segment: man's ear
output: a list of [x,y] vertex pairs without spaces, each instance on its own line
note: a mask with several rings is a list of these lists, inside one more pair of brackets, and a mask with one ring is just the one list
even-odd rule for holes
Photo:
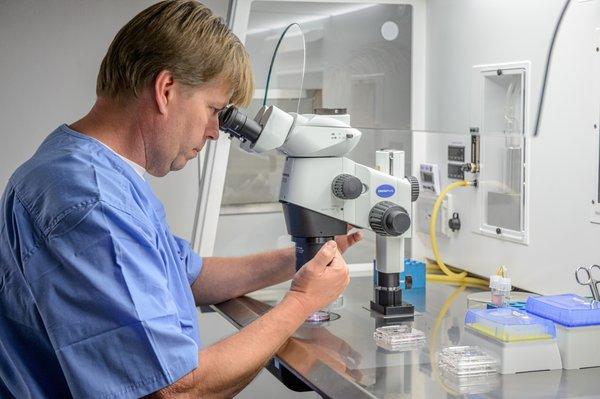
[[159,111],[162,115],[166,115],[169,103],[173,100],[174,92],[174,81],[173,76],[170,71],[165,70],[161,70],[156,77],[154,83],[154,95],[157,106]]

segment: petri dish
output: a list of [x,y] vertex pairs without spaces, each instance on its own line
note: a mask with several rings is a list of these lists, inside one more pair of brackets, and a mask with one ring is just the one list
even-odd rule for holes
[[373,338],[377,346],[387,350],[397,352],[417,349],[424,346],[426,342],[426,337],[423,332],[407,324],[402,324],[398,325],[384,326],[378,328],[374,331]]

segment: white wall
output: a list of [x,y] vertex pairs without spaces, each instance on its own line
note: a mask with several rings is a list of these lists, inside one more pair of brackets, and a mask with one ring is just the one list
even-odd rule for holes
[[[0,187],[4,187],[13,171],[32,154],[44,138],[61,123],[72,123],[87,113],[95,99],[95,82],[101,60],[118,29],[137,13],[156,1],[150,0],[122,1],[102,1],[52,0],[46,1],[24,0],[0,2],[0,75],[2,79],[2,92],[0,96],[0,118],[2,122],[0,152]],[[150,178],[155,191],[165,204],[170,225],[175,233],[189,239],[191,234],[193,212],[197,188],[197,162],[190,162],[183,171],[171,174],[161,180]],[[221,16],[226,17],[228,1],[212,0],[205,3]]]
[[[600,225],[590,223],[591,204],[598,165],[598,132],[592,127],[598,120],[600,107],[597,93],[598,55],[595,51],[595,29],[600,26],[600,2],[592,0],[586,2],[574,1],[566,17],[556,47],[543,116],[541,136],[530,141],[529,175],[527,185],[530,195],[529,245],[516,244],[476,234],[479,207],[474,189],[462,189],[454,194],[454,202],[462,216],[463,226],[457,238],[441,240],[440,247],[445,260],[482,275],[492,274],[500,264],[509,266],[514,283],[518,286],[543,293],[575,292],[589,295],[589,291],[575,284],[573,273],[577,266],[598,263],[597,245],[600,240]],[[531,60],[531,100],[528,118],[534,117],[546,54],[554,24],[564,2],[560,0],[464,0],[457,1],[430,0],[428,4],[427,55],[427,128],[431,131],[467,133],[470,126],[471,70],[473,65]],[[431,256],[427,235],[418,233],[414,248],[421,256]],[[422,160],[444,163],[442,150],[440,156]]]

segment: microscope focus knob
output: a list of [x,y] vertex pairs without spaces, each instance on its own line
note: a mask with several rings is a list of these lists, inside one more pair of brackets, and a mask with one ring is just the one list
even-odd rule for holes
[[400,206],[388,201],[384,201],[376,204],[371,210],[369,216],[369,223],[374,232],[383,236],[398,236],[404,233],[410,228],[411,222],[410,217],[405,209]]
[[417,178],[413,176],[408,176],[407,178],[411,185],[411,202],[415,202],[418,198],[420,193],[419,182]]
[[340,174],[333,179],[332,186],[332,191],[334,195],[338,198],[346,200],[349,199],[354,199],[358,198],[361,194],[363,190],[363,185],[361,181],[356,177],[352,175],[346,174]]

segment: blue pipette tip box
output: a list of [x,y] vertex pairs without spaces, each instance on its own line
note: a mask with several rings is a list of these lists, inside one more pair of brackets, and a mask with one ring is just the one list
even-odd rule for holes
[[600,304],[596,301],[572,294],[563,294],[561,295],[530,297],[527,302],[526,309],[529,312],[567,327],[575,327],[600,325]]
[[553,322],[521,310],[508,307],[503,308],[472,310],[468,311],[465,317],[465,324],[471,328],[478,331],[483,334],[504,342],[510,342],[531,340],[548,339],[556,337],[556,330]]

